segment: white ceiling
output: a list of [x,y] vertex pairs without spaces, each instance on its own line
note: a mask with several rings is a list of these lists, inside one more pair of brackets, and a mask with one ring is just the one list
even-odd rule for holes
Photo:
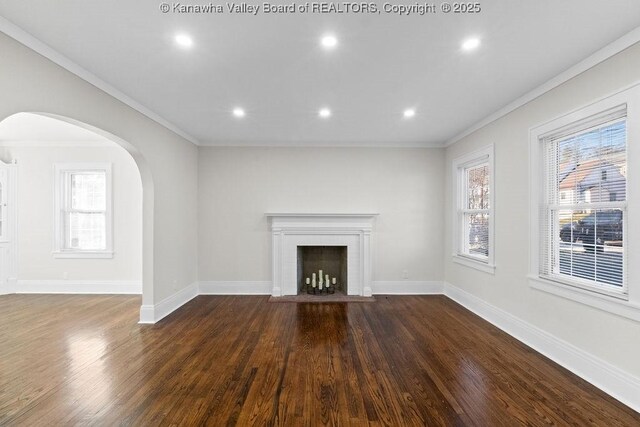
[[[544,0],[530,1],[494,0],[481,2],[482,12],[475,15],[438,14],[421,16],[397,16],[386,14],[245,15],[160,13],[158,1],[33,0],[0,2],[0,15],[204,144],[390,145],[441,144],[630,31],[640,24],[640,0]],[[338,36],[338,48],[327,52],[320,47],[319,38],[328,31]],[[195,45],[187,51],[176,46],[173,38],[179,31],[192,35]],[[483,40],[479,50],[464,53],[459,45],[470,35]],[[326,121],[317,117],[318,108],[329,106],[334,114]],[[232,117],[231,110],[241,105],[248,113],[242,120]],[[408,121],[402,118],[403,109],[414,107],[417,115]],[[272,1],[288,5],[292,0]]]

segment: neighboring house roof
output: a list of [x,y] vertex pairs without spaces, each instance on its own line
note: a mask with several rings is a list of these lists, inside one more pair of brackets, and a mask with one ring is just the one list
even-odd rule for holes
[[600,166],[601,162],[599,159],[586,161],[578,164],[575,163],[560,165],[560,178],[559,189],[562,190],[577,189],[582,181],[593,171]]
[[626,178],[621,172],[622,165],[617,165],[613,163],[595,159],[583,162],[574,166],[567,164],[561,167],[559,190],[564,191],[571,190],[580,193],[595,187],[611,192],[624,194],[626,187]]

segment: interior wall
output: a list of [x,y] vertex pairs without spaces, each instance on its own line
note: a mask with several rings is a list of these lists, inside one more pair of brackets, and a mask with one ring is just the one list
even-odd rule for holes
[[271,281],[271,231],[265,213],[379,213],[372,234],[374,241],[373,281],[439,281],[443,279],[442,256],[443,222],[444,150],[423,148],[366,148],[200,147],[199,162],[199,272],[201,281]]
[[[0,149],[1,157],[5,162],[18,161],[18,280],[37,280],[140,281],[142,277],[142,186],[139,172],[133,159],[123,148],[107,143],[97,146],[90,142],[85,146],[80,142],[73,146],[55,146],[35,144],[29,141],[20,141]],[[55,163],[112,163],[114,256],[108,259],[57,259],[52,256],[54,233],[54,173],[53,168]]]
[[143,305],[152,305],[197,281],[197,147],[180,136],[9,37],[0,33],[0,51],[2,55],[2,64],[0,68],[0,91],[2,98],[0,105],[0,120],[19,112],[33,112],[53,114],[78,121],[109,133],[129,144],[143,177],[144,254],[143,261]]
[[[640,323],[589,306],[529,288],[527,277],[529,270],[529,236],[528,223],[530,202],[529,197],[529,129],[589,104],[640,81],[640,45],[635,45],[498,120],[466,137],[446,150],[446,233],[444,257],[446,281],[519,318],[635,376],[640,378],[640,340]],[[495,276],[452,262],[453,222],[455,216],[453,206],[452,162],[456,157],[494,143],[495,151],[495,229]],[[629,277],[637,281],[638,277]]]

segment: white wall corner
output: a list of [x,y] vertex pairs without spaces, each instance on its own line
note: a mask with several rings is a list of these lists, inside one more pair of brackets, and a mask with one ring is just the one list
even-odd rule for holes
[[134,294],[138,295],[142,293],[142,281],[108,280],[17,280],[10,291],[20,294]]
[[438,295],[443,294],[444,284],[442,281],[374,281],[372,284],[372,293],[375,294],[400,295]]
[[142,305],[140,311],[140,319],[139,323],[144,324],[154,324],[170,314],[197,296],[199,291],[198,283],[195,282],[190,285],[171,295],[155,305]]
[[444,283],[444,294],[449,298],[491,323],[495,326],[577,375],[633,409],[640,412],[640,379],[555,336],[524,321],[449,283]]
[[268,295],[272,294],[272,281],[201,281],[199,284],[199,295]]
[[140,309],[140,318],[139,323],[142,324],[155,324],[154,305],[142,305]]

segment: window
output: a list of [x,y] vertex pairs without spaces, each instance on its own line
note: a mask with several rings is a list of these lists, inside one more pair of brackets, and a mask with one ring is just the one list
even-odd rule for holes
[[456,185],[455,209],[456,213],[456,229],[454,245],[454,261],[488,272],[493,272],[494,268],[493,257],[493,165],[493,146],[484,149],[464,156],[454,161],[454,181]]
[[111,164],[57,164],[55,168],[55,187],[56,210],[55,214],[56,222],[54,256],[61,258],[99,258],[112,257],[112,236],[111,169]]
[[[530,134],[530,257],[529,285],[533,288],[625,317],[640,321],[640,262],[630,262],[640,250],[640,229],[636,223],[640,216],[640,198],[634,196],[640,184],[640,145],[640,115],[640,83],[629,88],[531,129]],[[560,190],[567,192],[568,197],[564,200],[556,196]]]
[[[541,140],[543,156],[542,163],[544,178],[542,212],[540,228],[540,254],[539,273],[541,277],[603,293],[623,295],[627,294],[627,281],[625,275],[625,260],[626,198],[627,180],[622,171],[626,171],[627,157],[627,131],[626,106],[588,118],[573,126],[545,135]],[[562,192],[568,193],[568,198],[557,197]]]

